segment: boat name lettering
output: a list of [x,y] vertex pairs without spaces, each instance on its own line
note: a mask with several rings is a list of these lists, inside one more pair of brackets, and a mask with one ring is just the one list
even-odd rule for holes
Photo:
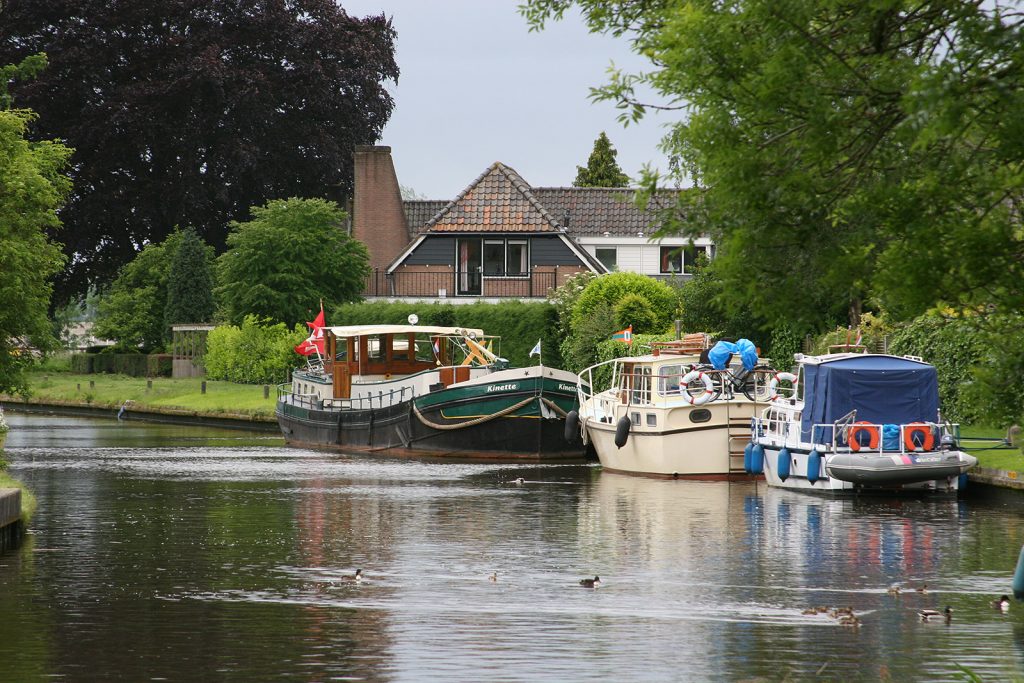
[[561,391],[575,392],[578,388],[574,385],[560,384],[558,386],[558,390]]
[[505,384],[489,386],[486,391],[489,393],[497,391],[508,391],[518,389],[518,384],[511,383],[509,384]]

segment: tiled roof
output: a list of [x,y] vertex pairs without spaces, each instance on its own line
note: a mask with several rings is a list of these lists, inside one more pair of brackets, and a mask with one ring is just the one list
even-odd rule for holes
[[437,215],[422,227],[421,232],[560,232],[558,222],[534,196],[529,185],[511,168],[499,162],[495,162]]
[[657,193],[644,210],[640,210],[633,202],[637,191],[629,188],[578,188],[574,187],[532,188],[511,168],[496,162],[454,200],[409,200],[403,202],[410,238],[423,231],[475,232],[510,231],[552,231],[560,229],[568,216],[567,233],[575,237],[584,236],[636,236],[640,232],[649,237],[659,226],[658,209],[674,206],[680,190],[664,190]]
[[449,204],[449,200],[404,200],[403,205],[406,221],[408,231],[411,239],[419,232],[420,228],[433,218],[444,208]]
[[636,190],[625,188],[573,188],[533,188],[532,193],[558,221],[560,225],[564,224],[568,215],[567,233],[573,236],[599,236],[607,232],[614,236],[636,236],[641,232],[648,237],[660,226],[658,210],[675,205],[679,191],[665,190],[656,193],[643,211],[634,204]]

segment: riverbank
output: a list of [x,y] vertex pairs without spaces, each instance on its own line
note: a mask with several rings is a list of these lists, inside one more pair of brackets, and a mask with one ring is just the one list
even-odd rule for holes
[[276,425],[274,414],[276,395],[275,387],[260,385],[245,385],[199,378],[155,378],[151,379],[101,374],[80,375],[68,373],[36,372],[30,374],[30,395],[27,399],[16,396],[0,396],[0,400],[14,408],[59,410],[63,412],[81,412],[85,414],[119,415],[124,419],[140,419],[197,424],[216,424],[222,426],[244,426],[259,428],[263,425]]

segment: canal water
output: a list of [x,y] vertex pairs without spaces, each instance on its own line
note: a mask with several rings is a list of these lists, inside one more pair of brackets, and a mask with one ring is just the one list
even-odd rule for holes
[[[1024,533],[1024,498],[990,490],[945,500],[877,498],[831,499],[742,484],[661,481],[603,473],[599,467],[442,464],[340,455],[286,448],[271,434],[8,413],[10,472],[33,489],[40,503],[22,547],[0,556],[0,681],[330,681],[623,681],[967,680],[964,669],[986,681],[1024,679],[1024,602],[1002,614],[989,603],[1008,591]],[[861,626],[843,626],[828,613],[803,613],[812,608],[852,607]],[[917,610],[954,608],[951,623],[921,623]],[[601,576],[599,589],[581,588],[580,578]],[[345,579],[358,568],[367,576],[360,584]]]

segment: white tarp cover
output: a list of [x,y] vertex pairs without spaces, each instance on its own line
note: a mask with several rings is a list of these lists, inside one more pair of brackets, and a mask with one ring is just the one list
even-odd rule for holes
[[484,334],[482,330],[471,328],[430,326],[422,325],[399,325],[363,325],[328,327],[324,328],[339,338],[346,338],[372,335],[417,333],[433,336],[440,335],[466,336],[471,334],[481,338]]

